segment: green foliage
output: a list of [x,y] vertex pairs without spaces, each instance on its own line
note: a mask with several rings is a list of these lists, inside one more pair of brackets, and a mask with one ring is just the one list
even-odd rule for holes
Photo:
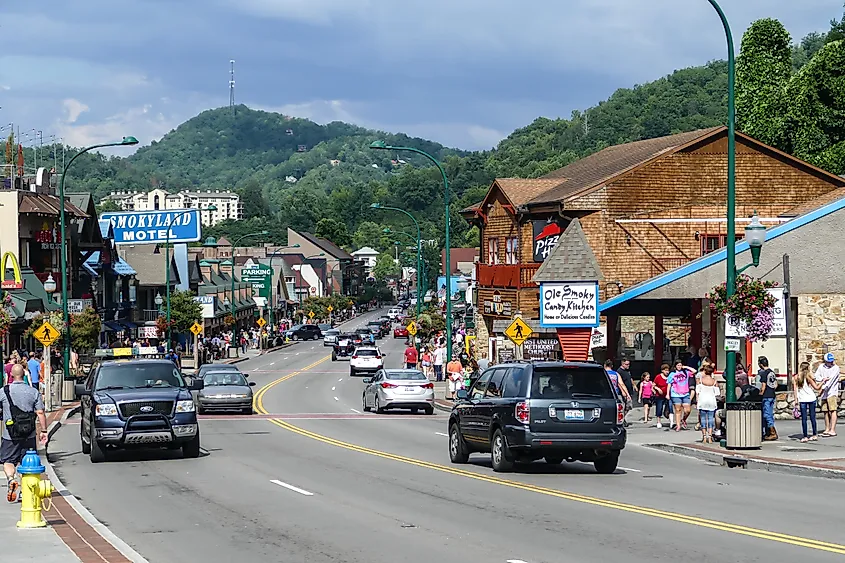
[[70,321],[71,333],[70,333],[72,349],[78,352],[91,350],[97,347],[102,326],[99,314],[93,308],[89,307],[78,314],[74,314],[70,316]]
[[446,327],[445,322],[445,318],[435,306],[429,306],[422,310],[419,316],[414,315],[414,321],[416,322],[418,330],[417,336],[424,341],[434,337],[439,331],[444,331]]
[[309,297],[304,300],[301,307],[302,311],[307,315],[309,312],[313,311],[315,315],[314,319],[318,320],[328,319],[330,315],[328,308],[331,306],[333,315],[351,307],[353,302],[346,296],[336,294],[325,297]]
[[101,214],[109,212],[119,212],[123,210],[115,201],[108,199],[110,200],[104,200],[96,206],[96,210],[98,214]]
[[738,129],[760,141],[783,150],[789,149],[786,129],[784,125],[787,111],[786,88],[792,74],[792,52],[790,35],[779,21],[772,19],[764,19],[753,22],[743,36],[740,55],[737,61],[737,82],[736,97],[737,125]]
[[360,223],[352,238],[352,244],[357,249],[366,246],[370,247],[377,251],[382,252],[392,245],[390,235],[386,235],[383,231],[384,227],[372,221],[365,221]]
[[378,281],[383,281],[390,277],[395,277],[399,275],[401,271],[399,265],[395,263],[394,258],[389,252],[384,252],[377,257],[376,263],[372,270],[373,276]]
[[827,35],[816,32],[812,32],[806,36],[797,44],[792,47],[792,61],[793,71],[797,72],[799,70],[810,61],[815,54],[824,46],[827,41]]
[[194,323],[202,319],[202,306],[194,300],[194,294],[190,291],[173,290],[170,295],[171,299],[171,320],[173,333],[186,333]]
[[245,219],[257,217],[265,218],[270,214],[270,210],[268,202],[262,192],[262,188],[258,181],[254,179],[250,179],[243,185],[234,191],[239,194],[243,209],[243,216]]
[[845,41],[836,41],[826,44],[807,65],[793,77],[788,88],[788,96],[790,103],[787,126],[792,138],[792,146],[795,155],[836,174],[845,174]]
[[350,243],[351,238],[347,230],[346,224],[332,218],[324,218],[316,223],[315,235],[319,237],[325,238],[339,246],[346,246]]

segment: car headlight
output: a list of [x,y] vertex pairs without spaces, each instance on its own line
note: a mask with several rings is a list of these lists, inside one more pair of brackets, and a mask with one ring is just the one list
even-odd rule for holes
[[100,404],[96,405],[95,412],[96,416],[116,416],[118,413],[116,404]]
[[181,400],[177,401],[176,406],[176,413],[180,413],[195,412],[195,405],[193,399],[187,400]]
[[243,393],[241,394],[232,394],[232,398],[236,398],[241,399],[248,398],[248,394]]

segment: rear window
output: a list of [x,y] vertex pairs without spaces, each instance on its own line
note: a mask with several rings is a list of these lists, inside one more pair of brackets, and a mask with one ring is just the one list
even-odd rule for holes
[[330,330],[326,330],[324,334],[327,336],[335,336],[340,334],[340,331],[339,331],[335,329],[328,329]]
[[377,354],[379,353],[375,350],[371,349],[360,349],[356,351],[356,355],[361,356],[366,356],[371,357],[379,355]]
[[421,372],[417,371],[404,371],[402,372],[385,372],[386,379],[393,380],[400,380],[404,381],[409,380],[428,380]]
[[571,367],[554,367],[550,368],[538,368],[534,370],[531,392],[531,397],[541,399],[570,399],[593,398],[614,398],[607,376],[601,367],[587,367],[583,368]]

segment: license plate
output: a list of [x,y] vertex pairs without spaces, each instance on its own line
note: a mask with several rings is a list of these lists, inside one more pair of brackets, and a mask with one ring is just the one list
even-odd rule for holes
[[564,412],[564,420],[571,420],[580,421],[584,420],[584,411],[580,409],[566,409]]
[[416,391],[416,387],[406,387],[403,389],[407,392],[414,392]]

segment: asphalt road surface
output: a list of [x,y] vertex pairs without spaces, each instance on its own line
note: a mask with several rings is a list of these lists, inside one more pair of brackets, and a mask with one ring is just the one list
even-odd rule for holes
[[[575,463],[554,467],[538,462],[511,474],[495,474],[487,456],[475,454],[467,466],[451,465],[447,452],[446,415],[374,414],[361,412],[362,377],[351,378],[347,361],[332,362],[321,342],[304,342],[239,364],[257,385],[256,408],[260,414],[204,417],[201,422],[203,457],[184,461],[178,452],[152,451],[124,453],[107,463],[93,465],[80,453],[79,428],[73,419],[54,436],[49,455],[65,484],[103,523],[152,562],[194,561],[213,562],[450,562],[553,563],[584,561],[667,562],[758,561],[768,563],[799,560],[803,563],[844,560],[845,546],[838,523],[843,497],[841,481],[726,468],[630,445],[623,453],[615,475],[597,475],[590,464]],[[401,365],[404,340],[380,340],[389,368]],[[351,327],[366,323],[371,314],[352,320]]]

